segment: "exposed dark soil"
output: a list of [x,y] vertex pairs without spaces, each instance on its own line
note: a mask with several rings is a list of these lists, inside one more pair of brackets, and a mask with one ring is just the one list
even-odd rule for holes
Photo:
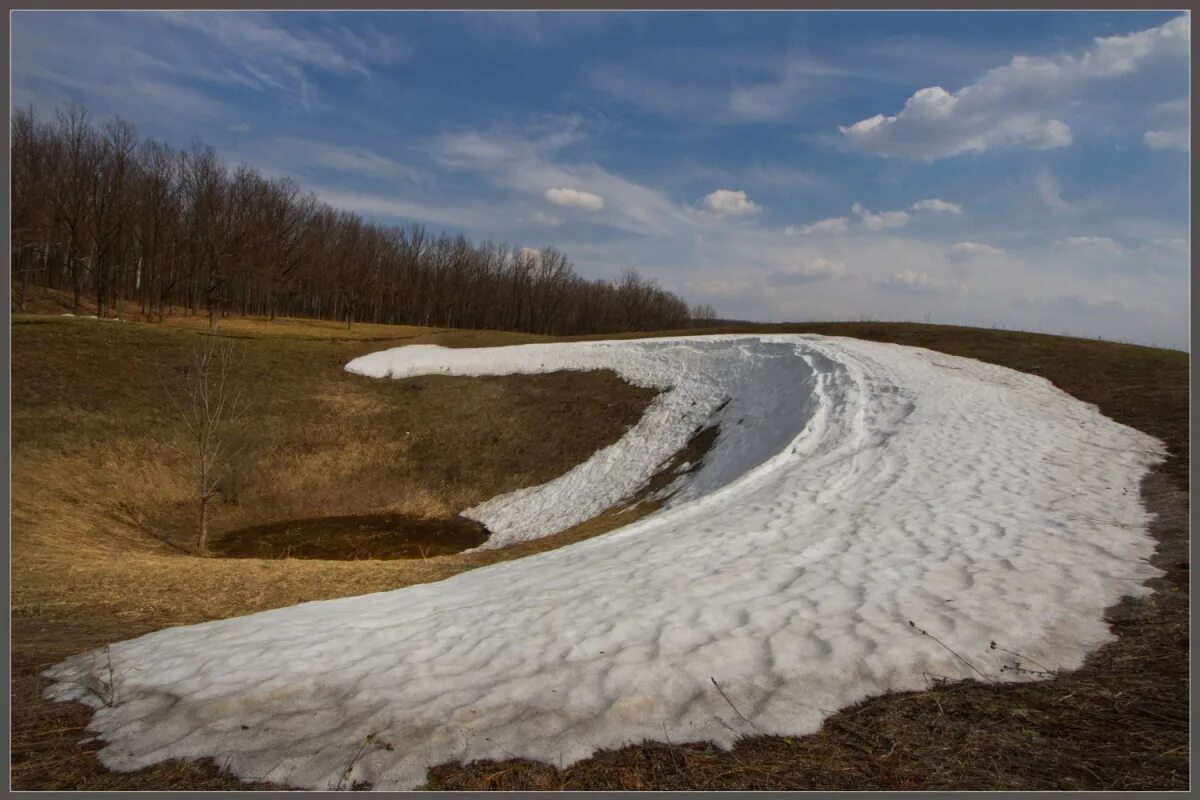
[[489,536],[487,529],[479,523],[460,516],[436,519],[427,519],[400,514],[374,514],[294,520],[250,527],[228,533],[210,545],[211,554],[231,558],[297,558],[339,560],[420,558],[457,553],[483,544]]
[[[714,425],[698,429],[691,437],[686,445],[663,464],[642,489],[626,502],[627,506],[653,498],[681,477],[695,471],[702,465],[704,457],[715,443],[719,435],[719,426]],[[665,501],[668,497],[661,497],[659,501]]]

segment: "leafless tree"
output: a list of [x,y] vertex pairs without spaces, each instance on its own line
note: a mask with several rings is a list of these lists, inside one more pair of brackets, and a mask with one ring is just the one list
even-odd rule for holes
[[29,108],[14,113],[11,132],[12,200],[11,278],[73,292],[76,314],[85,290],[95,295],[98,314],[120,309],[123,300],[140,300],[144,316],[161,319],[176,309],[207,314],[211,330],[227,312],[270,317],[284,315],[365,322],[511,330],[557,335],[679,328],[708,307],[690,309],[684,300],[633,270],[614,282],[581,278],[565,255],[553,249],[471,243],[464,236],[432,235],[419,225],[389,228],[328,206],[286,180],[271,180],[245,164],[230,169],[210,147],[197,143],[183,151],[137,138],[131,126],[118,120],[97,128],[82,107],[70,106],[47,125]]
[[210,502],[219,492],[223,474],[231,462],[236,460],[243,448],[236,435],[236,427],[242,420],[246,411],[238,368],[240,357],[232,342],[220,340],[213,336],[206,336],[191,349],[189,360],[176,387],[167,387],[167,394],[186,433],[186,444],[172,447],[187,461],[197,495],[197,528],[196,551],[202,555],[208,554],[207,546]]
[[697,304],[692,307],[690,313],[691,318],[694,323],[701,324],[710,323],[716,320],[718,317],[717,313],[713,306],[708,304]]

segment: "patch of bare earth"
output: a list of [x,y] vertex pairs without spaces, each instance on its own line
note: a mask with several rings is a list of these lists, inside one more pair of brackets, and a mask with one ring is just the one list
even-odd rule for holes
[[[730,327],[674,333],[811,332],[922,346],[1039,374],[1110,416],[1165,440],[1172,456],[1143,482],[1143,500],[1156,514],[1157,564],[1166,571],[1149,597],[1124,602],[1108,612],[1117,640],[1093,654],[1081,670],[1033,683],[995,686],[966,682],[875,698],[831,716],[819,733],[801,738],[750,736],[726,753],[704,743],[650,742],[605,752],[565,768],[519,760],[438,766],[430,774],[431,789],[1179,789],[1188,787],[1188,357],[1179,352],[1005,331],[887,323]],[[183,320],[155,327],[29,318],[13,325],[13,787],[29,789],[221,789],[278,788],[242,784],[212,762],[169,762],[132,773],[110,773],[95,759],[96,742],[80,746],[91,712],[80,704],[43,702],[40,670],[72,653],[159,629],[307,601],[398,588],[578,541],[636,520],[660,506],[663,490],[706,451],[719,431],[701,431],[640,496],[568,531],[514,547],[415,559],[339,561],[309,559],[197,558],[183,552],[188,532],[176,516],[188,496],[163,445],[155,359],[171,359],[202,326]],[[444,517],[496,493],[548,480],[614,439],[639,417],[652,393],[630,388],[610,374],[578,373],[504,379],[369,381],[340,372],[346,360],[393,342],[480,346],[536,340],[487,332],[386,328],[347,335],[316,321],[223,321],[228,334],[246,339],[256,384],[273,387],[260,401],[260,435],[285,443],[254,464],[259,483],[219,510],[220,532],[306,517],[384,513]]]

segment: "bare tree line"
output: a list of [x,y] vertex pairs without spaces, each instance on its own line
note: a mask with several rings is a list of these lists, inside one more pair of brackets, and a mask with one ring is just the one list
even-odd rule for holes
[[562,252],[468,242],[463,236],[431,235],[421,225],[383,226],[328,206],[287,179],[270,179],[247,165],[228,166],[207,146],[196,144],[183,151],[136,135],[131,125],[119,119],[95,126],[82,107],[56,111],[54,120],[40,120],[32,108],[17,110],[12,121],[12,276],[17,282],[15,306],[22,311],[29,284],[72,292],[77,315],[85,295],[94,296],[97,316],[121,315],[124,304],[136,303],[144,317],[161,319],[178,309],[191,314],[206,314],[212,328],[226,315],[295,316],[365,322],[506,330],[565,335],[675,328],[717,317],[711,306],[688,307],[684,300],[633,270],[626,270],[618,282],[582,279]]

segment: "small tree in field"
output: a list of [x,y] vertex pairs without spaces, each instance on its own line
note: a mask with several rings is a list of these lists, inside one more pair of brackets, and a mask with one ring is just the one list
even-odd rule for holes
[[206,556],[209,515],[209,503],[217,493],[225,466],[238,454],[240,447],[236,444],[233,429],[244,415],[245,405],[236,372],[239,356],[232,342],[221,342],[215,337],[207,336],[193,348],[178,388],[168,394],[187,433],[187,445],[174,448],[188,461],[197,493],[198,511],[197,552]]

